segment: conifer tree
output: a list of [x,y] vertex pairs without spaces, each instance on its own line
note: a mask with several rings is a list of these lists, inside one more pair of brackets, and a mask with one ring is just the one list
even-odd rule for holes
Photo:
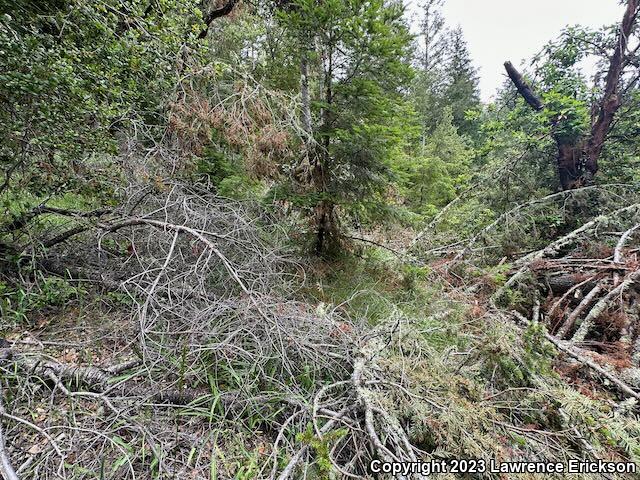
[[424,144],[428,135],[432,133],[442,116],[442,110],[445,103],[444,92],[445,80],[444,69],[447,44],[446,29],[444,18],[440,10],[444,0],[426,0],[422,7],[420,27],[420,32],[417,38],[416,74],[411,86],[411,98],[415,109],[419,116],[422,127],[421,143]]
[[445,94],[447,102],[451,107],[454,125],[458,127],[459,133],[473,136],[476,130],[475,122],[469,119],[467,112],[478,108],[480,104],[477,69],[473,65],[462,29],[458,27],[451,31],[448,41],[446,73],[447,83]]
[[445,0],[426,0],[422,7],[422,19],[420,24],[421,52],[420,64],[425,73],[430,73],[435,69],[440,68],[446,49],[446,30],[444,18],[440,10]]
[[347,2],[335,0],[320,2],[313,0],[293,0],[281,16],[291,36],[298,44],[298,56],[301,60],[301,87],[304,103],[311,105],[311,112],[303,111],[303,122],[315,139],[306,182],[307,205],[311,208],[315,235],[315,251],[323,254],[334,248],[339,237],[338,210],[345,214],[356,211],[373,212],[388,185],[390,156],[395,148],[402,144],[409,130],[404,123],[414,117],[407,111],[403,96],[412,74],[409,55],[411,37],[403,17],[404,9],[400,2],[354,0]]

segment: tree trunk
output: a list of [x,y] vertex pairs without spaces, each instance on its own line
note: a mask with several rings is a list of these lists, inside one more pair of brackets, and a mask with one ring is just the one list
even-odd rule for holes
[[337,237],[336,233],[337,229],[335,218],[335,205],[332,200],[328,198],[327,171],[329,166],[330,156],[332,114],[331,109],[333,102],[333,90],[332,86],[333,74],[333,49],[329,47],[326,52],[324,77],[323,81],[325,106],[322,111],[322,122],[321,131],[322,135],[321,150],[314,165],[313,174],[315,189],[321,195],[321,199],[315,208],[316,234],[315,252],[320,255],[327,253],[332,248]]
[[560,183],[563,190],[575,189],[586,185],[588,182],[584,176],[583,167],[583,156],[582,141],[577,144],[571,143],[556,138],[556,142],[558,151],[557,162],[557,170]]
[[[602,98],[596,107],[597,114],[592,126],[588,137],[573,142],[554,134],[558,150],[557,161],[558,176],[563,190],[578,188],[589,184],[598,170],[598,160],[615,115],[620,106],[619,91],[620,80],[624,69],[628,62],[626,53],[629,37],[633,32],[637,17],[640,0],[627,0],[627,6],[620,27],[614,52],[610,59],[609,66]],[[538,111],[544,108],[543,102],[533,91],[518,71],[507,61],[504,65],[508,75],[520,94],[531,107]],[[552,127],[556,125],[559,120],[554,120]]]
[[336,237],[335,206],[332,201],[325,200],[321,200],[316,207],[316,219],[317,231],[315,247],[316,254],[323,255],[327,253],[335,245]]
[[309,79],[308,50],[304,49],[301,55],[300,71],[301,77],[301,92],[302,114],[302,122],[303,128],[308,135],[312,135],[311,111],[310,104]]
[[586,146],[586,160],[585,164],[586,170],[591,177],[598,171],[598,161],[604,142],[609,131],[615,115],[620,106],[619,91],[620,79],[624,69],[628,62],[626,54],[629,38],[633,31],[637,19],[640,0],[629,0],[621,24],[615,49],[610,61],[610,66],[606,78],[603,98],[598,106],[597,117],[592,126],[591,133]]
[[[579,187],[583,182],[581,181],[582,173],[582,141],[576,143],[569,141],[563,137],[553,135],[556,142],[558,152],[556,160],[557,170],[558,176],[563,190],[573,189]],[[511,62],[507,61],[504,65],[508,75],[514,85],[522,97],[534,110],[539,111],[544,109],[544,104],[527,83]],[[552,127],[556,125],[555,121]]]

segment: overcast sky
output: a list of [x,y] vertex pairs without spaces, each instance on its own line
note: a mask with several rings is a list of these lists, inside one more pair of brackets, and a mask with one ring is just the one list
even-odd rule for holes
[[[557,37],[564,26],[579,24],[585,26],[595,27],[620,22],[624,8],[615,0],[538,0],[531,2],[518,2],[514,0],[445,0],[443,11],[448,27],[454,27],[459,24],[463,30],[474,62],[480,71],[480,86],[483,100],[489,100],[504,80],[503,61],[510,60],[518,66],[522,60],[531,58],[548,42]],[[412,0],[411,10],[421,3],[421,0]]]

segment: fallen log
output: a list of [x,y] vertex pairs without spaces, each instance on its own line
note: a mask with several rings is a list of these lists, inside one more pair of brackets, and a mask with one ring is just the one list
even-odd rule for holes
[[[137,359],[106,369],[90,366],[77,366],[39,357],[31,356],[5,348],[0,350],[0,365],[13,364],[27,376],[35,376],[41,379],[48,379],[70,385],[77,389],[81,387],[86,388],[89,392],[111,397],[134,398],[145,398],[154,403],[162,405],[187,405],[210,394],[210,391],[190,388],[157,390],[140,385],[133,384],[129,381],[118,383],[114,380],[116,374],[141,364]],[[272,396],[265,395],[247,398],[239,392],[233,391],[220,393],[218,400],[228,415],[240,411],[251,403],[264,403],[273,400]]]
[[579,275],[570,274],[568,275],[561,275],[545,276],[544,282],[550,289],[554,295],[558,295],[563,294],[575,287],[579,285],[584,291],[589,291],[595,287],[598,281],[595,278],[589,279],[585,282]]

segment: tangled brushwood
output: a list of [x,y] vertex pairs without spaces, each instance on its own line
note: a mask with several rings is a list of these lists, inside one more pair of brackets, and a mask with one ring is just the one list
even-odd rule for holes
[[[27,252],[35,270],[46,269],[111,290],[123,305],[131,305],[107,340],[118,339],[119,345],[101,349],[86,338],[84,356],[73,350],[74,340],[62,335],[48,344],[20,335],[2,345],[2,468],[7,478],[258,478],[283,480],[301,478],[367,478],[371,460],[409,462],[461,457],[507,460],[563,461],[574,458],[638,461],[640,424],[631,413],[635,403],[602,401],[579,394],[551,371],[548,341],[536,321],[518,327],[507,309],[468,310],[472,297],[434,299],[429,315],[417,318],[394,306],[389,316],[374,327],[348,315],[345,305],[328,306],[302,302],[298,290],[305,284],[304,269],[287,249],[273,218],[258,206],[225,200],[197,188],[168,182],[159,189],[147,188],[131,192],[123,208],[93,216],[61,211],[48,212],[72,220],[40,241],[48,246],[46,257],[36,251]],[[619,277],[617,289],[634,277],[631,271]],[[593,275],[603,275],[598,262],[592,262]],[[567,294],[556,309],[570,301]]]

